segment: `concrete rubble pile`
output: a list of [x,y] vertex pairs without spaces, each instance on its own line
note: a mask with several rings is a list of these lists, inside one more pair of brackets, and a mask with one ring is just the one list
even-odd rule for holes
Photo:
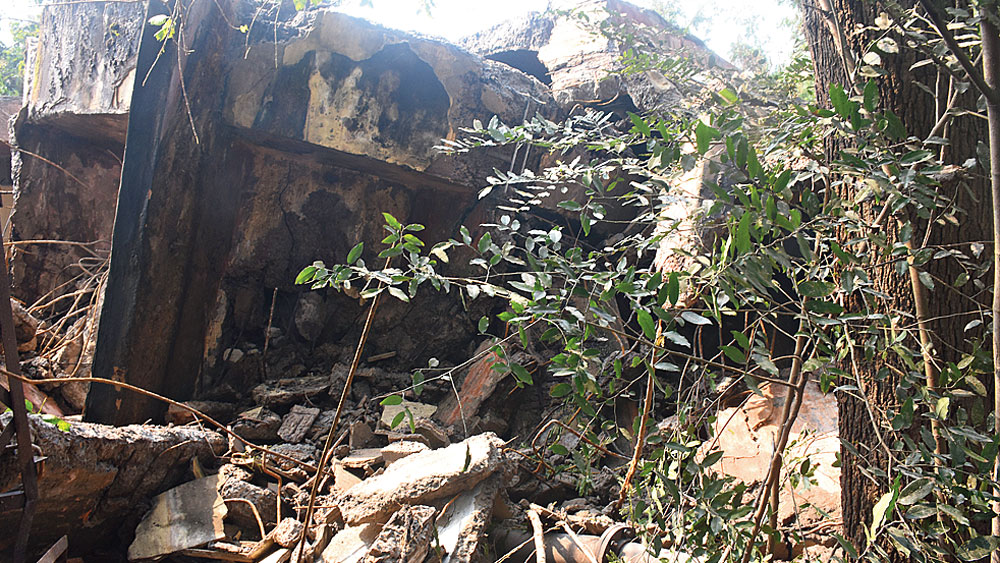
[[314,467],[320,454],[314,447],[275,446],[272,450],[287,456],[279,459],[273,454],[235,456],[215,474],[192,481],[159,495],[138,528],[128,552],[131,561],[177,554],[206,559],[279,562],[298,559],[297,549],[304,549],[304,560],[334,563],[362,561],[422,561],[432,552],[444,561],[471,561],[478,549],[508,470],[503,441],[488,432],[454,444],[431,449],[421,436],[397,440],[380,447],[373,440],[337,447],[316,490],[315,511],[311,526],[303,526],[302,508],[308,505],[313,484],[302,467]]
[[[94,376],[130,384],[170,398],[171,404],[115,386],[79,381],[42,385],[60,425],[33,416],[34,442],[47,459],[37,520],[54,524],[31,539],[41,546],[67,533],[72,554],[114,544],[132,560],[320,561],[327,562],[492,561],[511,550],[523,562],[534,549],[525,514],[533,513],[559,529],[545,534],[548,561],[655,561],[626,527],[614,522],[620,475],[634,446],[625,438],[594,454],[588,488],[562,472],[541,478],[540,466],[569,466],[573,456],[550,453],[548,440],[572,452],[585,438],[555,426],[551,378],[539,376],[527,390],[492,365],[500,359],[476,329],[479,319],[499,313],[495,302],[430,292],[411,302],[382,299],[350,391],[338,406],[368,307],[358,295],[295,286],[296,273],[315,260],[338,264],[359,241],[371,266],[384,234],[382,212],[425,227],[423,241],[448,240],[466,225],[476,239],[498,216],[502,198],[477,196],[495,170],[545,167],[565,157],[530,148],[476,149],[457,156],[435,150],[442,139],[454,140],[476,120],[516,124],[535,114],[555,121],[596,108],[629,127],[626,112],[645,112],[663,104],[695,104],[680,85],[653,71],[618,76],[626,46],[607,39],[565,13],[548,11],[474,35],[458,45],[388,29],[322,7],[296,11],[290,2],[191,2],[185,13],[185,51],[156,39],[148,20],[159,4],[107,1],[58,3],[45,7],[39,40],[30,48],[25,96],[11,120],[12,170],[0,176],[0,191],[10,182],[17,197],[12,223],[15,310],[25,374],[36,379]],[[666,211],[654,267],[664,271],[692,268],[708,236],[694,222],[720,169],[708,158],[680,180],[674,205]],[[609,25],[638,24],[659,47],[711,66],[724,65],[697,40],[677,33],[659,15],[617,0],[552,3],[557,7],[583,7],[591,21]],[[599,248],[623,236],[628,210],[608,208],[609,221],[595,228],[591,243]],[[506,355],[530,371],[545,374],[539,354],[514,345]],[[734,448],[718,467],[738,478],[742,454],[720,426],[723,449]],[[0,453],[0,493],[17,486],[12,457]],[[416,384],[412,371],[458,366],[449,377]],[[339,405],[344,410],[326,464],[321,458]],[[568,219],[554,201],[544,200],[538,213]],[[763,417],[749,429],[756,444],[771,426]],[[638,402],[623,397],[620,410],[636,418]],[[15,529],[17,513],[0,515],[0,529]],[[450,273],[460,277],[468,257],[455,256]],[[257,21],[243,33],[231,23]]]

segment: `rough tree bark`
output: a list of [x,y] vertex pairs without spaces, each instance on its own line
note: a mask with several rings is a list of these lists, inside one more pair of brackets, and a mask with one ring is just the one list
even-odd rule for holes
[[[868,404],[847,393],[838,396],[841,439],[855,447],[857,454],[842,448],[842,498],[845,535],[858,546],[865,544],[864,526],[871,524],[873,504],[887,491],[888,480],[872,476],[872,470],[888,471],[888,456],[877,435],[889,427],[887,410],[898,410],[897,388],[899,377],[876,362],[865,362],[861,353],[857,356],[861,391],[868,400]],[[828,90],[831,84],[841,84],[850,92],[848,76],[877,35],[861,26],[875,26],[882,9],[881,3],[858,0],[800,0],[805,32],[814,61],[818,103],[829,106]],[[903,121],[910,135],[926,139],[945,110],[951,80],[931,64],[911,70],[911,65],[922,58],[900,42],[900,53],[882,56],[882,67],[888,74],[877,80],[881,108],[891,110]],[[940,362],[957,361],[966,338],[979,335],[963,330],[980,306],[990,306],[988,292],[967,285],[961,291],[948,287],[960,271],[950,259],[930,261],[925,269],[939,281],[928,299],[929,328],[933,338],[933,356]],[[992,222],[988,176],[979,169],[977,179],[963,182],[946,182],[942,189],[963,211],[960,227],[931,222],[928,235],[928,221],[914,217],[914,245],[920,247],[926,239],[928,245],[956,245],[968,254],[970,242],[992,241]],[[900,328],[915,329],[913,292],[908,278],[890,265],[870,272],[875,288],[891,296],[886,305],[899,315]],[[952,120],[941,134],[952,142],[944,151],[945,161],[959,165],[976,155],[977,143],[987,139],[986,121],[965,116]],[[894,220],[882,225],[891,243],[897,236]],[[916,85],[918,81],[937,93],[937,99]],[[827,156],[834,156],[842,146],[827,146]],[[839,188],[842,196],[851,197],[851,186]],[[878,210],[869,209],[868,222],[874,222]],[[957,101],[968,107],[970,99],[968,94]],[[904,10],[914,4],[910,0],[899,2]]]

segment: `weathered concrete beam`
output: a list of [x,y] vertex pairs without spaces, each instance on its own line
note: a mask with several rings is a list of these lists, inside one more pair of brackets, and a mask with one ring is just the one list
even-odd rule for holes
[[[178,69],[174,41],[162,46],[146,28],[139,50],[136,76],[149,76],[134,88],[115,227],[109,280],[94,364],[95,375],[119,379],[179,399],[189,399],[197,386],[242,388],[257,381],[226,380],[220,356],[234,333],[263,326],[273,287],[289,288],[298,270],[317,259],[339,262],[359,239],[374,250],[383,236],[381,212],[388,211],[403,221],[424,223],[428,242],[455,236],[458,224],[478,225],[489,217],[475,193],[495,167],[509,166],[509,153],[483,153],[460,159],[439,155],[432,146],[473,121],[499,114],[506,122],[518,122],[528,109],[555,112],[545,86],[517,71],[482,59],[449,45],[388,30],[354,18],[322,10],[278,13],[279,39],[274,43],[273,29],[251,31],[251,54],[244,58],[246,37],[228,24],[245,16],[249,3],[229,0],[194,4],[185,14],[183,68]],[[442,316],[439,301],[426,305],[385,304],[381,309],[372,346],[394,346],[401,361],[412,361],[429,346],[445,347],[457,335],[467,339],[476,320],[460,310]],[[161,418],[165,406],[103,385],[90,392],[86,419],[119,424]],[[356,304],[345,298],[331,301],[325,317],[330,332],[353,341]],[[415,314],[417,306],[449,319],[453,328],[430,325],[431,314]],[[417,342],[412,334],[433,335]]]

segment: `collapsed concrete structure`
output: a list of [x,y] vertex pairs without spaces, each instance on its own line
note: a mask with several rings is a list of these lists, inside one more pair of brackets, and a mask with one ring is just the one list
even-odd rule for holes
[[[261,356],[269,331],[306,344],[312,356],[326,359],[321,374],[357,341],[363,309],[347,295],[306,293],[292,284],[298,270],[316,260],[338,263],[359,240],[375,250],[382,235],[382,211],[427,227],[425,241],[446,240],[462,223],[473,229],[490,218],[495,201],[475,198],[490,172],[510,168],[510,150],[479,151],[456,158],[433,150],[441,139],[453,139],[476,118],[515,124],[537,113],[554,119],[585,104],[623,110],[647,109],[681,94],[653,70],[624,79],[610,78],[624,47],[602,39],[568,15],[532,16],[515,34],[503,26],[465,42],[485,59],[446,43],[389,30],[334,12],[277,7],[242,35],[225,22],[254,20],[248,4],[232,1],[183,13],[187,51],[176,53],[177,41],[158,42],[136,4],[96,3],[46,8],[41,40],[32,56],[24,106],[14,127],[17,145],[43,158],[15,157],[19,212],[14,219],[14,239],[76,241],[86,246],[25,246],[15,256],[15,295],[30,303],[50,294],[71,292],[81,257],[106,255],[114,223],[114,250],[93,374],[128,381],[178,399],[229,397],[264,378]],[[480,308],[465,309],[451,296],[427,295],[414,305],[386,301],[375,323],[369,353],[395,353],[394,364],[407,368],[434,356],[457,362],[471,355]],[[163,405],[99,386],[90,394],[87,419],[121,424],[162,418]],[[617,1],[592,3],[591,10],[610,10],[659,31],[669,28],[659,15]],[[699,42],[670,35],[671,46],[707,59],[710,55]],[[59,73],[62,67],[88,67],[86,75]],[[539,64],[526,66],[510,53],[525,53]],[[521,165],[536,165],[544,155],[529,154]],[[76,36],[61,31],[85,24],[87,32]],[[233,352],[240,339],[257,345]]]
[[[60,4],[46,7],[41,38],[31,56],[24,105],[14,123],[14,182],[18,198],[12,237],[22,243],[14,257],[15,294],[29,304],[79,291],[105,292],[91,374],[130,383],[178,400],[199,399],[202,410],[217,409],[243,438],[267,442],[318,443],[334,412],[313,406],[340,388],[347,363],[360,335],[365,308],[348,294],[311,292],[293,283],[298,271],[315,260],[340,263],[357,242],[365,242],[365,262],[376,267],[384,213],[427,227],[420,237],[429,242],[456,237],[461,224],[473,230],[495,219],[497,199],[476,197],[489,174],[514,167],[511,149],[479,149],[454,157],[434,150],[441,139],[456,139],[475,119],[516,124],[537,113],[554,121],[590,106],[624,115],[684,100],[684,88],[654,69],[618,76],[625,46],[596,35],[568,14],[546,13],[478,34],[459,46],[387,29],[322,8],[297,11],[285,2],[257,6],[241,0],[191,3],[169,42],[157,39],[148,19],[162,11],[154,4],[99,2]],[[354,415],[370,408],[369,397],[409,385],[409,370],[434,356],[456,365],[477,354],[477,323],[491,305],[427,292],[412,304],[389,299],[380,304],[362,366],[377,374],[358,384]],[[162,420],[168,408],[159,401],[109,386],[95,385],[86,397],[85,419],[117,425]],[[617,26],[623,18],[642,26],[667,49],[712,65],[713,56],[698,41],[675,34],[661,17],[616,0],[586,2],[595,19]],[[498,491],[494,459],[466,495],[480,526]],[[332,543],[350,550],[377,541],[367,516],[353,516],[348,505],[345,535]],[[488,396],[497,385],[488,362],[482,359],[470,369],[469,392]],[[395,510],[423,509],[424,499],[396,499],[374,519],[387,526]],[[525,149],[516,166],[538,167],[559,157]],[[666,237],[658,264],[670,260],[672,247],[692,247],[696,239]],[[95,263],[108,269],[106,290],[79,273]],[[710,162],[692,170],[690,200],[697,200]],[[145,495],[174,485],[175,473],[140,490]],[[484,412],[478,431],[507,427]],[[454,406],[443,403],[439,421],[456,425]],[[254,485],[253,494],[272,501],[282,493]],[[231,480],[237,496],[250,489],[243,478]],[[684,201],[669,220],[685,220],[688,209]],[[465,403],[472,416],[486,397]],[[231,23],[256,21],[243,32]],[[542,209],[557,215],[554,201]],[[235,415],[252,400],[258,406]],[[63,522],[81,516],[58,513]],[[460,520],[449,533],[460,535]]]

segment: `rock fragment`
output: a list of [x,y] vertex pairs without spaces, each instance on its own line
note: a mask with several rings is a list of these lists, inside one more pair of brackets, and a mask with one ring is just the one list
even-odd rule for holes
[[253,389],[252,394],[254,401],[258,404],[268,408],[279,408],[302,402],[326,392],[330,387],[330,378],[326,376],[310,376],[304,377],[291,378],[262,383]]
[[384,406],[380,421],[386,427],[393,428],[393,422],[397,422],[398,427],[397,417],[403,412],[403,417],[401,421],[403,425],[408,424],[408,418],[410,415],[414,419],[431,417],[437,410],[437,406],[428,404],[404,400],[400,404]]
[[300,537],[304,527],[303,524],[294,518],[285,518],[275,527],[269,535],[271,535],[275,543],[283,547],[293,547]]
[[421,563],[426,558],[435,534],[434,520],[437,513],[436,509],[429,506],[417,505],[415,506],[406,506],[397,511],[385,525],[364,558],[362,563]]
[[349,443],[351,449],[358,449],[366,447],[375,439],[375,435],[369,426],[364,421],[357,421],[350,426]]
[[481,404],[488,399],[505,375],[505,373],[492,369],[494,364],[500,361],[496,354],[488,351],[491,343],[483,343],[476,351],[477,355],[481,353],[485,355],[470,366],[461,386],[458,397],[450,393],[441,404],[434,418],[445,426],[461,425],[463,415],[469,419],[476,415]]
[[[32,529],[31,542],[48,547],[65,534],[74,550],[85,553],[116,541],[116,532],[124,525],[134,526],[149,507],[149,500],[157,493],[190,479],[191,459],[196,458],[204,465],[210,465],[225,449],[225,440],[217,433],[190,427],[170,428],[142,425],[115,427],[69,420],[69,427],[64,431],[34,415],[29,415],[33,442],[46,455],[45,468],[38,480],[39,491],[35,519],[43,524]],[[0,455],[0,492],[18,487],[21,482],[15,455]],[[21,515],[20,511],[0,512],[0,530],[16,530]],[[0,554],[12,548],[16,533],[0,533]],[[10,413],[0,415],[0,428],[10,420]]]
[[284,418],[281,426],[277,432],[279,438],[287,442],[294,443],[301,442],[320,413],[320,409],[294,405],[289,413]]
[[232,429],[234,433],[249,441],[275,441],[277,437],[277,431],[281,424],[281,419],[278,415],[264,407],[256,407],[240,414]]
[[383,458],[381,449],[377,448],[368,448],[352,452],[347,457],[343,458],[340,462],[344,467],[354,469],[364,469],[371,468],[376,465],[383,463]]
[[277,507],[278,497],[277,493],[242,480],[231,478],[220,484],[219,491],[225,500],[234,502],[229,503],[229,514],[227,518],[239,525],[252,530],[258,529],[258,522],[252,509],[247,505],[246,501],[253,505],[265,526],[276,523],[277,515]]

